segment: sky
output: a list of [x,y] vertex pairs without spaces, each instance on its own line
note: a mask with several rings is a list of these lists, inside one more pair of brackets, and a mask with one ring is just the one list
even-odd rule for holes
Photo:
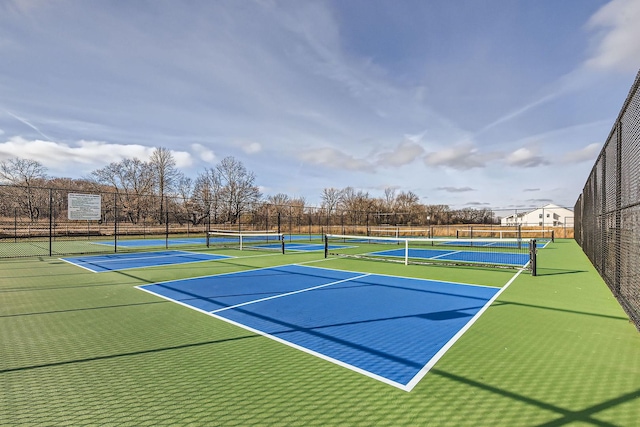
[[46,167],[50,176],[78,178],[125,158],[148,160],[156,146],[170,149],[180,171],[192,178],[231,155],[253,172],[264,196],[283,193],[319,206],[323,189],[352,187],[380,198],[387,188],[415,193],[423,204],[445,204],[453,208],[526,208],[552,203],[572,208],[608,135],[640,67],[640,0],[215,0],[97,0],[0,0],[0,162],[18,157],[36,160]]

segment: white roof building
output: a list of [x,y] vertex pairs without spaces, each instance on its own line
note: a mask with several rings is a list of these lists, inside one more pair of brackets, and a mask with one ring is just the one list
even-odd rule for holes
[[516,213],[505,217],[501,219],[501,226],[517,225],[528,226],[545,226],[554,227],[558,226],[567,227],[573,227],[574,223],[574,214],[572,210],[558,206],[554,204],[549,204],[528,212]]

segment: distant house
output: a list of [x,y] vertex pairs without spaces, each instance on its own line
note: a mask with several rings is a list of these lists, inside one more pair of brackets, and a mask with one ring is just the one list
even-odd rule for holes
[[542,207],[527,212],[515,213],[501,219],[501,226],[508,226],[520,225],[525,226],[546,226],[555,227],[560,226],[573,227],[574,221],[574,214],[572,210],[558,206],[554,204],[549,204]]

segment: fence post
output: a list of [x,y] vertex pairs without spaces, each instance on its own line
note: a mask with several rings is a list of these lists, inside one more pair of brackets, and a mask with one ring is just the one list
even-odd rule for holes
[[165,211],[165,248],[168,249],[169,247],[169,214],[168,207],[169,209],[168,202],[168,198],[165,198],[165,204],[166,202]]
[[114,253],[117,253],[117,244],[118,228],[118,224],[117,203],[117,193],[114,193],[114,210],[113,208],[114,214]]
[[50,187],[49,192],[49,256],[52,256],[52,250],[53,230],[53,207],[52,190]]
[[621,252],[622,246],[621,241],[622,217],[621,219],[622,205],[622,127],[623,125],[621,119],[618,123],[616,146],[616,192],[615,197],[616,201],[615,222],[615,257],[614,286],[616,295],[620,295],[621,287]]
[[533,239],[529,241],[530,254],[531,270],[532,277],[533,276],[537,276],[537,244],[536,239]]

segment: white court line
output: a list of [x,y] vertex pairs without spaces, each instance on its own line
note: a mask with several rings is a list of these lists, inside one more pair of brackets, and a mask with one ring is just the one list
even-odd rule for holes
[[[98,262],[106,264],[113,262],[133,261],[154,259],[172,257],[183,257],[188,255],[201,254],[194,252],[178,251],[174,251],[174,253],[169,254],[144,256],[142,253],[141,256],[130,257],[126,256],[118,257],[118,254],[112,254],[107,256],[111,256],[115,255],[115,257],[110,259],[103,259],[98,261]],[[96,258],[105,256],[103,255],[94,255],[86,258],[96,257]],[[85,261],[85,263],[90,263],[93,261]],[[204,254],[204,253],[200,255],[211,255],[209,254]],[[119,254],[122,255],[130,255],[128,254]]]
[[410,392],[420,381],[458,340],[480,317],[493,303],[515,280],[524,270],[519,270],[479,311],[469,320],[470,321],[454,335],[405,386],[405,391]]
[[[147,256],[127,257],[132,254],[112,254],[107,256],[117,256],[113,259],[106,259],[95,262],[91,261],[83,261],[81,265],[64,258],[57,258],[60,260],[95,273],[104,273],[121,271],[134,269],[138,269],[158,267],[166,267],[171,265],[175,265],[204,262],[215,261],[234,258],[233,257],[225,255],[201,253],[197,252],[183,251],[175,250],[173,254],[169,254],[152,256]],[[127,267],[111,270],[106,268],[103,270],[95,270],[84,265],[107,264],[110,262],[119,262],[131,260],[136,261],[170,257],[174,257],[178,260],[181,260],[190,255],[194,255],[215,256],[220,258],[213,258],[203,259],[196,261],[182,261],[167,265],[154,265]],[[104,255],[92,255],[85,258],[93,257],[98,258],[106,256]],[[116,258],[119,255],[125,255],[120,258]]]
[[85,265],[78,264],[63,258],[57,258],[62,261],[70,264],[74,266],[82,268],[89,271],[93,273],[97,273],[97,271],[96,271],[84,266]]
[[434,257],[428,258],[431,259],[436,259],[447,256],[452,255],[463,252],[466,252],[462,250],[457,250],[459,251],[454,251],[443,254]]
[[[233,306],[209,312],[147,289],[145,287],[159,284],[192,280],[208,277],[216,277],[236,274],[243,271],[230,272],[217,275],[174,280],[146,285],[134,286],[138,289],[161,298],[213,317],[283,344],[346,368],[389,385],[406,392],[410,392],[456,342],[513,282],[523,270],[519,270],[469,321],[465,326],[455,334],[427,363],[406,385],[397,382],[334,358],[288,341],[265,332],[216,314]],[[418,281],[426,281],[446,283],[458,285],[487,287],[496,288],[491,286],[429,279],[372,273],[363,273],[359,276],[314,287],[237,305],[235,307],[261,301],[324,287],[343,282],[354,280],[371,275],[393,277]],[[265,270],[292,265],[299,265],[320,262],[327,260],[316,260],[299,263],[260,268],[249,271]],[[310,268],[337,271],[341,271],[358,274],[360,272],[325,267],[309,266]]]
[[410,391],[402,384],[355,366],[313,350],[278,337],[265,332],[259,329],[253,328],[244,324],[227,318],[201,309],[171,298],[147,289],[143,287],[149,285],[135,286],[138,289],[165,300],[176,303],[190,309],[197,311],[256,334],[275,341],[282,344],[345,368],[381,382],[395,387],[404,391]]
[[350,278],[332,282],[312,287],[276,295],[255,300],[246,302],[223,308],[215,310],[208,312],[211,314],[215,314],[224,311],[244,306],[278,298],[292,295],[326,287],[350,281],[355,280],[366,277],[371,275],[371,273],[366,273],[368,274],[364,274]]

